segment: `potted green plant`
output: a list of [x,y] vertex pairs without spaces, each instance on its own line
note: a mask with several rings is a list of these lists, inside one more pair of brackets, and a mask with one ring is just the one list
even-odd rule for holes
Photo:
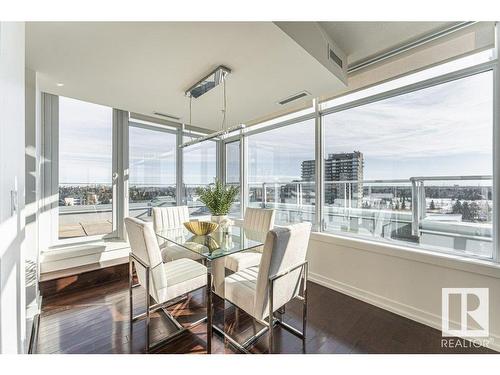
[[206,187],[199,187],[196,192],[199,196],[199,200],[206,205],[212,216],[211,221],[219,223],[227,219],[227,216],[234,202],[239,190],[239,187],[224,185],[220,180],[216,180],[215,184],[211,184]]

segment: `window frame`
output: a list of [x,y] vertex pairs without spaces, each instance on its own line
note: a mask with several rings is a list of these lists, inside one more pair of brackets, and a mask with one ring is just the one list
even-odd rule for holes
[[[247,192],[248,188],[248,143],[246,139],[248,136],[265,132],[314,118],[315,125],[316,188],[317,202],[315,209],[317,225],[312,229],[315,233],[355,240],[369,241],[373,244],[403,247],[409,251],[426,251],[439,256],[445,254],[462,257],[474,261],[478,260],[499,263],[500,259],[499,237],[500,233],[500,214],[499,210],[500,194],[500,102],[500,83],[498,59],[495,54],[492,60],[460,69],[386,91],[377,93],[338,105],[326,106],[331,99],[320,102],[313,100],[313,112],[301,110],[297,112],[295,117],[291,114],[287,114],[281,122],[278,118],[244,129],[241,135],[236,135],[228,138],[224,141],[228,143],[240,138],[241,142],[240,175],[241,183],[242,205],[242,215],[248,204]],[[406,94],[489,71],[493,73],[492,85],[493,89],[493,129],[492,134],[493,174],[493,203],[492,238],[493,253],[491,259],[479,258],[450,251],[438,251],[423,246],[417,247],[402,243],[395,245],[389,242],[380,241],[343,232],[326,232],[323,215],[324,207],[324,158],[325,154],[324,125],[323,116]],[[353,94],[348,92],[341,96]],[[395,80],[402,78],[396,76]],[[225,167],[225,155],[223,158]]]
[[[127,133],[130,134],[130,128],[135,128],[154,132],[158,132],[170,134],[176,137],[175,170],[176,181],[175,185],[176,197],[176,205],[179,205],[179,198],[177,195],[179,191],[178,182],[178,168],[177,170],[179,164],[177,159],[179,155],[178,150],[179,150],[178,143],[178,136],[179,130],[173,126],[162,124],[157,124],[143,121],[136,119],[131,118],[128,120]],[[129,191],[129,179],[127,178],[126,202],[127,206],[127,217],[129,214],[129,208],[128,206],[130,202]],[[127,160],[130,156],[130,142],[128,139],[127,146]],[[128,177],[130,177],[130,165],[131,164],[127,163],[128,167]]]
[[[243,157],[240,161],[245,170],[244,180],[246,184],[245,195],[245,203],[242,202],[242,215],[248,206],[248,194],[250,190],[248,184],[248,163],[249,159],[248,144],[248,137],[290,126],[313,120],[314,132],[313,136],[315,149],[314,154],[316,170],[314,184],[317,203],[319,195],[323,196],[322,190],[318,192],[317,184],[323,173],[319,177],[317,172],[318,168],[318,160],[317,156],[318,142],[318,134],[321,134],[321,120],[319,116],[317,101],[313,99],[313,104],[312,108],[300,110],[294,113],[297,115],[289,114],[282,116],[284,121],[274,120],[269,120],[263,123],[266,126],[257,125],[257,129],[246,128],[242,138],[245,139],[244,149],[240,158]],[[312,228],[313,231],[319,231],[321,224],[319,213],[320,211],[320,205],[316,204],[314,206]]]
[[[112,159],[111,163],[112,175],[111,183],[112,187],[112,232],[105,234],[67,238],[59,238],[59,200],[52,197],[59,197],[59,130],[60,126],[59,119],[59,96],[43,92],[42,96],[42,160],[50,160],[50,165],[41,162],[42,195],[41,204],[45,211],[41,219],[41,225],[45,234],[41,236],[40,241],[43,248],[49,248],[107,240],[115,240],[123,236],[123,217],[124,208],[118,195],[123,193],[122,178],[118,178],[120,169],[122,169],[123,157],[119,157],[123,143],[123,132],[119,130],[123,121],[123,111],[108,107],[112,112]],[[76,100],[83,100],[67,97]],[[121,138],[120,142],[116,141]]]
[[242,173],[244,169],[243,160],[243,142],[244,137],[240,134],[221,141],[221,148],[222,153],[221,158],[222,159],[221,166],[221,175],[220,177],[224,184],[227,184],[227,146],[230,144],[239,143],[239,182],[240,206],[240,210],[238,218],[243,218],[246,207],[246,204],[244,208],[244,202],[243,193],[247,190],[242,188],[245,180],[242,177]]
[[[41,180],[40,219],[40,248],[49,252],[53,250],[65,248],[72,245],[90,245],[119,241],[125,241],[127,238],[123,220],[129,213],[129,126],[170,133],[176,135],[176,205],[185,205],[183,190],[183,148],[178,147],[183,143],[184,136],[196,138],[210,133],[210,130],[172,122],[109,107],[112,111],[112,179],[113,201],[112,205],[113,231],[108,234],[59,239],[58,232],[59,219],[58,202],[54,197],[58,196],[59,184],[59,96],[45,92],[41,92],[41,133],[42,137],[41,150],[40,175]],[[219,149],[220,140],[216,139],[217,148]],[[216,172],[220,174],[220,168],[216,168]]]
[[[442,253],[466,257],[466,258],[490,261],[498,263],[500,259],[500,253],[498,235],[499,218],[498,207],[499,192],[498,189],[498,171],[499,165],[498,158],[494,156],[499,153],[498,139],[493,135],[498,134],[498,121],[495,117],[498,110],[498,94],[495,92],[497,84],[497,60],[493,60],[434,77],[418,82],[396,88],[385,92],[379,93],[356,100],[338,105],[325,108],[319,111],[320,118],[325,116],[388,99],[429,88],[450,82],[462,79],[486,72],[492,72],[493,106],[492,143],[493,166],[492,175],[493,195],[492,240],[492,258],[477,257],[473,255],[465,255],[451,249],[435,250],[424,245],[418,246],[413,246],[409,242],[408,244],[402,243],[397,245],[410,249],[417,250],[424,250],[436,253]],[[389,242],[378,239],[367,238],[353,233],[325,231],[324,217],[320,217],[322,223],[320,232],[331,234],[342,237],[357,239],[363,239],[375,243],[392,244]],[[321,194],[324,194],[324,179],[321,184]],[[322,132],[322,137],[324,137],[324,128]],[[322,152],[322,159],[326,155]]]
[[[178,186],[178,193],[180,190],[182,194],[178,200],[177,205],[179,206],[184,205],[189,206],[187,198],[184,189],[186,185],[185,180],[185,160],[184,155],[186,148],[188,151],[190,146],[182,148],[180,147],[185,141],[185,137],[193,138],[191,140],[202,137],[208,133],[203,133],[196,131],[186,130],[184,126],[181,126],[178,132],[178,141],[177,145],[178,155],[180,155],[178,167],[180,167],[181,174],[177,174],[178,179],[180,179],[180,189]],[[221,139],[216,138],[203,141],[206,142],[214,142],[216,148],[215,153],[216,164],[215,167],[215,179],[223,181],[223,160],[224,148]],[[207,185],[212,184],[213,182],[206,184]],[[198,217],[203,217],[206,215],[202,215]]]
[[[313,229],[318,234],[323,233],[324,180],[322,162],[324,158],[324,127],[322,116],[416,91],[488,71],[493,71],[493,129],[492,140],[493,162],[493,214],[492,231],[493,252],[491,261],[498,264],[500,260],[499,236],[500,232],[500,214],[499,210],[500,198],[500,91],[499,62],[495,50],[495,57],[490,61],[403,86],[384,92],[375,94],[335,106],[326,107],[327,100],[321,103],[313,101],[313,111],[298,111],[296,117],[289,113],[285,116],[283,122],[278,119],[267,121],[264,126],[248,127],[236,135],[220,140],[216,140],[218,152],[216,173],[218,178],[224,180],[225,162],[225,144],[240,139],[240,177],[241,211],[242,217],[248,204],[248,147],[247,136],[278,128],[311,119],[315,119],[315,146],[316,172],[316,190],[317,197],[316,212],[316,221],[321,224]],[[58,209],[58,200],[54,200],[54,193],[58,195],[58,113],[59,105],[58,96],[43,92],[41,97],[42,101],[42,144],[40,169],[42,197],[40,201],[41,212],[40,219],[40,248],[46,249],[75,244],[80,244],[106,240],[126,239],[122,218],[128,215],[128,123],[143,120],[129,116],[129,112],[113,109],[113,236],[105,235],[58,239]],[[177,133],[177,146],[183,143],[183,136],[198,136],[202,133],[193,133],[184,124],[168,123],[168,127],[163,127],[163,121],[145,116],[155,130]],[[177,205],[184,205],[183,182],[183,149],[177,147],[176,164]],[[340,232],[326,235],[355,240],[359,238],[352,234]],[[427,251],[425,246],[418,248],[403,244],[397,244],[411,251]],[[379,245],[392,244],[365,238],[359,239]],[[449,253],[427,250],[438,256]],[[468,260],[472,261],[478,258],[467,256]],[[450,253],[462,257],[460,253]],[[348,95],[353,92],[348,92],[343,95]],[[119,194],[118,200],[114,194]]]

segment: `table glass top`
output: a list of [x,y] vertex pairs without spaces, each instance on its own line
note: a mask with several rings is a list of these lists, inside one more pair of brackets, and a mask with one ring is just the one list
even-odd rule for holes
[[234,225],[224,230],[220,228],[208,235],[197,236],[190,232],[185,228],[169,229],[155,232],[159,238],[167,241],[199,254],[207,259],[211,260],[219,258],[239,252],[256,248],[262,245],[265,239],[266,233],[252,231],[239,226]]

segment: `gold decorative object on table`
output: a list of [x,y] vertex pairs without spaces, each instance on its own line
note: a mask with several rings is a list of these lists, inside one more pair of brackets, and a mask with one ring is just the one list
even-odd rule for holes
[[185,222],[183,223],[187,230],[188,230],[192,233],[199,236],[206,235],[207,235],[213,232],[218,228],[219,224],[213,222],[205,221],[188,221],[190,222]]
[[220,245],[213,237],[209,236],[197,236],[195,235],[189,239],[190,244],[196,244],[207,248],[208,252],[212,253],[211,252],[220,248]]

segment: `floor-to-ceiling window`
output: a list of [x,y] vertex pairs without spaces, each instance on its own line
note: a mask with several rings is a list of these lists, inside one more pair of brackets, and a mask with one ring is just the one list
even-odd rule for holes
[[[241,142],[237,140],[225,144],[225,184],[235,186],[240,186],[240,152]],[[230,216],[241,217],[241,199],[239,193],[235,202],[232,206],[229,214]]]
[[113,197],[112,188],[112,108],[63,97],[59,97],[59,118],[58,139],[59,155],[58,163],[59,171],[59,239],[107,234],[112,232],[112,201]]
[[491,70],[456,79],[431,82],[427,88],[405,90],[388,98],[371,102],[324,116],[325,170],[324,192],[325,196],[324,219],[326,232],[347,233],[379,240],[389,241],[489,258],[492,256],[492,191],[493,79]]
[[[215,141],[208,140],[191,146],[183,148],[183,166],[184,198],[185,203],[190,207],[190,214],[194,216],[199,215],[207,215],[209,213],[205,205],[199,201],[199,197],[197,191],[197,187],[202,187],[215,182],[217,165],[217,147]],[[190,141],[191,137],[185,137],[184,141]]]
[[152,207],[163,207],[176,205],[176,129],[168,129],[157,128],[131,122],[129,128],[129,215],[150,221],[151,217]]
[[248,136],[248,181],[249,207],[255,207],[272,208],[276,209],[276,223],[283,224],[304,221],[315,222],[315,132],[315,124],[313,119],[299,122]]

